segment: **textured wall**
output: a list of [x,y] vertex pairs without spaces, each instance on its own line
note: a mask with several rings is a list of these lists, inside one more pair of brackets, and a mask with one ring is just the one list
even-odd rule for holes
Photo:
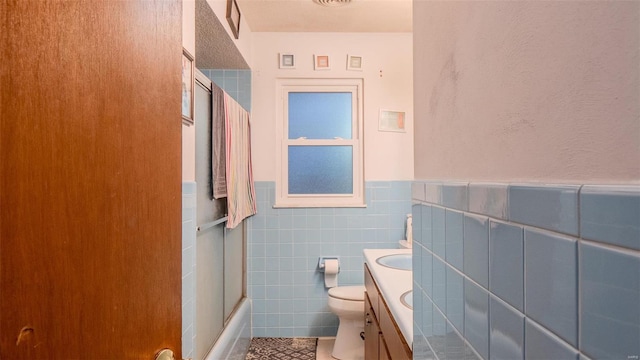
[[579,182],[584,183],[636,183],[640,181],[640,95],[639,86],[640,2],[450,2],[414,1],[414,37],[415,179],[440,179]]

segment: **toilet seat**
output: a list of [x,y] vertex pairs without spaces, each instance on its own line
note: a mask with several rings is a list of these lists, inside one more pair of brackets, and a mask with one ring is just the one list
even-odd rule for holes
[[334,287],[329,289],[328,294],[331,297],[344,300],[353,301],[364,301],[364,297],[365,287],[360,285],[361,286],[342,286]]

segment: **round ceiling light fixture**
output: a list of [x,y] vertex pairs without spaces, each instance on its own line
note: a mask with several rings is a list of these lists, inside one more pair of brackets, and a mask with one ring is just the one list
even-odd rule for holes
[[352,2],[350,1],[352,0],[313,0],[314,3],[324,6],[330,7],[334,7],[346,5]]

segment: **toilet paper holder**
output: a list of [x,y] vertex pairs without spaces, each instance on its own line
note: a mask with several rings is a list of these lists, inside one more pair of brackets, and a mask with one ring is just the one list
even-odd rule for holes
[[[340,264],[339,256],[323,256],[325,257],[320,257],[318,263],[318,267],[321,272],[324,272],[325,268],[325,260],[337,260],[339,264]],[[341,266],[339,265],[338,270],[339,271]]]

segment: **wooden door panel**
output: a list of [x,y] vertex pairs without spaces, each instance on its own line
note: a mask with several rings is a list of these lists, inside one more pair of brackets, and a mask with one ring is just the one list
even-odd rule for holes
[[180,357],[181,317],[181,134],[180,108],[181,4],[179,0],[147,1],[16,1],[2,1],[1,47],[3,51],[0,108],[0,359],[42,358],[125,359],[150,358],[160,348],[169,347]]

